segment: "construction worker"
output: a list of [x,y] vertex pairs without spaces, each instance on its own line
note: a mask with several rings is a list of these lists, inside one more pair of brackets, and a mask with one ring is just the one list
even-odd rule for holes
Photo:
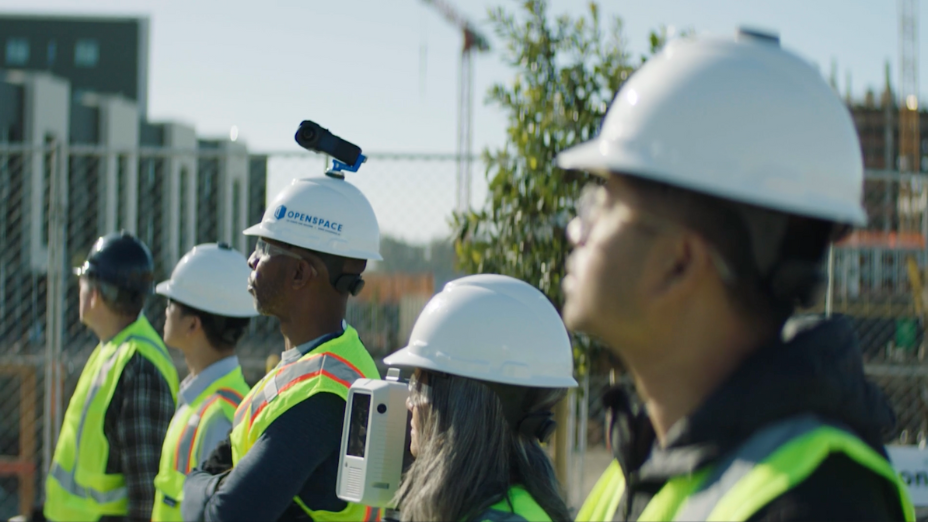
[[370,203],[356,187],[340,178],[321,177],[296,180],[266,210],[262,222],[244,231],[246,235],[259,237],[249,262],[252,272],[247,283],[259,313],[279,318],[286,349],[278,366],[253,387],[236,411],[230,441],[219,446],[201,469],[194,469],[186,479],[182,509],[184,520],[282,520],[303,519],[345,521],[374,520],[377,510],[341,501],[335,494],[342,426],[348,389],[357,378],[380,378],[375,363],[360,341],[356,330],[344,322],[347,299],[361,291],[366,260],[379,260],[379,227]]
[[563,314],[568,327],[601,337],[627,365],[638,395],[617,387],[604,398],[612,414],[611,445],[615,458],[577,515],[582,520],[913,520],[915,516],[905,487],[889,464],[881,438],[895,421],[891,408],[876,386],[866,381],[853,324],[844,318],[791,318],[796,309],[814,304],[823,278],[823,262],[830,244],[867,219],[861,202],[863,174],[860,144],[849,112],[813,66],[779,47],[779,37],[742,30],[735,39],[685,39],[671,42],[629,79],[614,99],[597,137],[557,156],[559,167],[589,171],[604,178],[604,184],[587,191],[567,232],[576,247],[568,261]]
[[554,431],[551,408],[574,385],[571,343],[557,311],[541,292],[524,282],[507,276],[486,274],[465,277],[448,283],[428,304],[412,329],[409,345],[384,359],[387,365],[414,369],[407,406],[411,412],[410,450],[415,460],[404,476],[396,496],[402,521],[433,520],[466,521],[500,520],[513,521],[567,521],[571,518],[547,455],[540,445]]
[[179,261],[169,280],[158,284],[155,292],[168,298],[168,305],[165,311],[164,343],[183,352],[189,373],[180,386],[177,410],[171,422],[162,448],[159,472],[155,479],[156,493],[152,521],[182,521],[180,506],[186,474],[205,459],[229,435],[235,410],[249,389],[234,351],[236,345],[247,329],[251,317],[258,315],[246,286],[250,272],[245,257],[225,243],[197,245]]
[[44,514],[47,519],[59,521],[120,519],[148,520],[151,514],[161,445],[175,408],[178,380],[176,369],[160,337],[141,312],[152,290],[153,266],[151,254],[143,243],[125,231],[104,236],[95,242],[85,263],[74,271],[79,277],[79,318],[100,340],[84,368],[66,411],[46,484]]

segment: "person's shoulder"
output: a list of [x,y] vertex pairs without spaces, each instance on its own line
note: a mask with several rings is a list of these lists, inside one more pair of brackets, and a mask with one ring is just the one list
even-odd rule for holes
[[834,453],[824,460],[809,477],[769,503],[748,520],[755,521],[792,521],[813,520],[817,521],[842,520],[904,520],[902,508],[897,489],[893,483],[852,459],[844,453]]

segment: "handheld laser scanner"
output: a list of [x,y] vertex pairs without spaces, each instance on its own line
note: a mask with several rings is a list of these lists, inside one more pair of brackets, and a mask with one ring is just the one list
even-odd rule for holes
[[354,381],[348,393],[341,445],[337,481],[337,496],[344,501],[375,507],[392,508],[392,500],[401,480],[407,443],[408,412],[406,402],[409,392],[407,383],[401,382],[399,369],[390,368],[386,380],[360,379]]

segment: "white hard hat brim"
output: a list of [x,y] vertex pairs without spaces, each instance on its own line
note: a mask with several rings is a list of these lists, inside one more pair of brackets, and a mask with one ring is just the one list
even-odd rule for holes
[[574,378],[557,378],[549,377],[545,378],[535,377],[521,382],[517,382],[511,379],[504,380],[495,378],[485,372],[475,372],[470,374],[459,369],[451,369],[440,364],[431,359],[414,354],[409,347],[405,347],[384,358],[384,364],[402,368],[417,368],[445,373],[472,379],[495,382],[517,386],[553,388],[570,388],[579,386]]
[[[800,194],[790,190],[779,191],[773,188],[760,194],[754,185],[739,186],[733,183],[720,184],[713,181],[711,176],[691,176],[683,177],[655,171],[652,161],[633,151],[626,150],[604,139],[597,138],[570,148],[557,155],[556,159],[558,167],[568,170],[582,170],[604,177],[616,174],[632,176],[743,203],[774,209],[785,213],[816,218],[859,226],[865,226],[868,220],[865,210],[859,205],[849,205],[837,198],[832,201],[826,201],[827,197],[822,194]],[[816,201],[805,201],[806,197],[814,197]]]
[[191,303],[195,302],[195,296],[188,295],[171,280],[167,280],[160,283],[156,286],[155,293],[208,313],[226,317],[240,318],[253,317],[260,315],[253,305],[246,307],[235,307],[230,305],[228,308],[218,308],[206,309],[202,307],[198,307]]

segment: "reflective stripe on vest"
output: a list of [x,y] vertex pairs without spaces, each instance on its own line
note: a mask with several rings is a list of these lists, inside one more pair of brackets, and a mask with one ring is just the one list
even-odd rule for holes
[[[128,489],[124,486],[104,492],[79,485],[75,476],[79,463],[79,451],[76,451],[73,466],[70,472],[64,470],[59,462],[54,461],[50,470],[50,474],[67,493],[82,498],[89,498],[100,504],[117,502],[128,498]],[[90,406],[109,375],[125,345],[121,345],[114,352],[100,367],[95,376],[84,403],[76,434],[76,441],[75,446],[79,449]]]
[[[189,473],[193,466],[193,454],[195,447],[195,443],[199,428],[199,422],[193,423],[187,422],[176,447],[173,468],[177,471],[185,475]],[[224,401],[236,409],[241,402],[243,396],[235,390],[228,388],[222,388],[215,391],[214,395],[201,405],[195,414],[197,420],[201,419],[205,411],[219,400]]]
[[[828,425],[811,415],[802,415],[785,420],[758,432],[734,452],[715,465],[701,469],[690,475],[671,479],[651,500],[639,517],[640,520],[746,520],[765,506],[811,475],[830,454],[840,452],[893,484],[898,492],[902,511],[907,520],[914,520],[914,511],[906,488],[887,460],[851,433]],[[613,518],[624,491],[624,476],[617,461],[613,461],[596,484],[577,515],[576,521],[609,520]]]
[[46,483],[45,516],[50,520],[79,519],[95,519],[103,515],[125,515],[128,511],[128,493],[123,476],[118,473],[106,473],[106,468],[109,445],[103,432],[103,422],[112,396],[126,363],[137,353],[149,360],[168,383],[172,396],[176,397],[178,387],[177,374],[155,331],[144,317],[144,315],[108,343],[98,345],[88,360],[83,373],[68,408]]
[[[249,428],[258,415],[281,393],[302,381],[321,376],[327,377],[342,385],[347,389],[356,379],[364,377],[363,373],[354,365],[345,359],[329,352],[324,352],[307,356],[276,370],[264,383],[263,392],[259,395],[251,394],[242,403],[236,411],[234,422],[235,427],[248,415]],[[256,397],[261,400],[256,407],[252,407]]]
[[[249,392],[236,411],[231,435],[233,462],[237,463],[248,451],[265,430],[281,415],[297,404],[320,392],[332,393],[346,401],[349,387],[358,378],[380,378],[376,365],[359,338],[356,330],[348,326],[342,334],[321,344],[294,362],[280,365],[267,375]],[[310,509],[298,496],[292,500],[316,522],[339,521],[375,520],[379,518],[379,509],[348,502],[344,510],[337,512]],[[334,488],[336,477],[334,472],[330,477]],[[342,430],[338,425],[332,429]]]
[[619,504],[625,487],[625,477],[617,460],[613,459],[603,474],[594,486],[575,518],[576,522],[591,522],[612,520]]
[[731,454],[715,465],[688,476],[671,479],[651,500],[639,517],[643,520],[747,520],[765,506],[810,476],[830,454],[839,452],[843,453],[862,466],[886,479],[896,487],[905,520],[914,520],[914,510],[905,487],[887,460],[850,432],[827,424],[812,415],[799,415],[774,424],[756,433]]

